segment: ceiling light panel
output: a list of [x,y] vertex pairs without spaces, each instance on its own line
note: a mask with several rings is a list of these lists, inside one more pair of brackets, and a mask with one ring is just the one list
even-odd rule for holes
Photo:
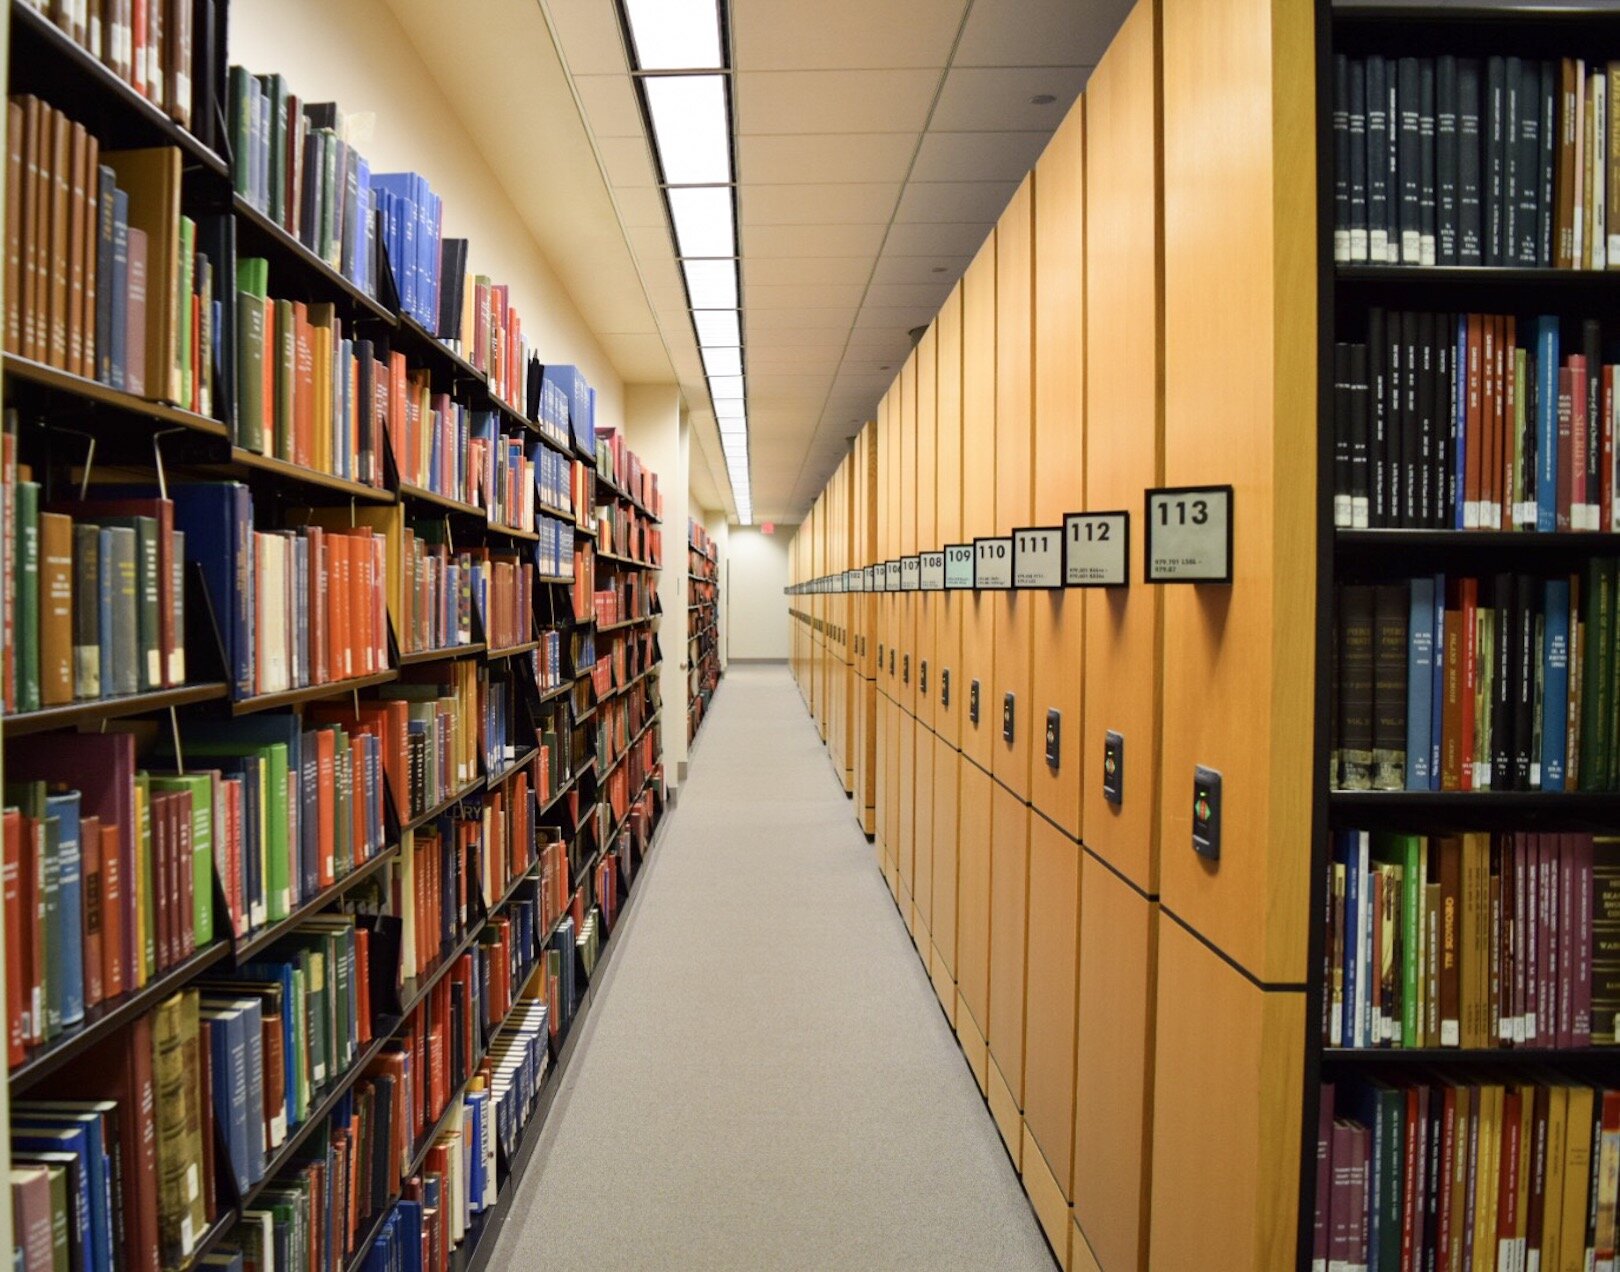
[[699,344],[704,347],[741,347],[740,324],[736,310],[697,310],[692,314]]
[[681,264],[686,279],[689,301],[693,309],[736,309],[738,300],[737,275],[734,261],[729,260],[686,260]]
[[744,378],[740,373],[731,375],[709,375],[708,382],[712,398],[745,398]]
[[684,258],[728,258],[736,255],[731,188],[721,186],[669,189],[668,194],[679,255]]
[[733,347],[714,348],[704,347],[701,351],[706,374],[711,378],[722,376],[738,376],[742,375],[741,350]]
[[643,82],[655,142],[665,183],[673,186],[723,184],[731,182],[730,133],[725,77],[717,75],[644,76]]
[[722,65],[718,0],[625,0],[625,11],[629,23],[633,53],[638,68],[644,70],[698,69],[719,69]]

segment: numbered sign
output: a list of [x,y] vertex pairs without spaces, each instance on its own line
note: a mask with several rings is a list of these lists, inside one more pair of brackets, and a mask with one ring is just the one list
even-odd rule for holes
[[911,592],[920,590],[920,558],[915,555],[901,558],[901,583],[902,591]]
[[868,593],[874,591],[874,566],[863,567],[862,573],[863,577],[861,591]]
[[1072,587],[1107,587],[1128,586],[1129,537],[1129,513],[1124,511],[1066,514],[1064,521],[1064,576],[1066,585]]
[[944,549],[945,590],[970,590],[974,583],[974,550],[971,544],[949,545]]
[[901,566],[899,560],[891,560],[886,563],[886,572],[885,591],[892,592],[897,592],[901,590]]
[[945,553],[941,551],[920,553],[920,566],[921,590],[929,592],[939,592],[945,589]]
[[1018,589],[1057,589],[1063,586],[1063,528],[1054,526],[1016,529],[1013,534],[1013,586]]
[[1233,488],[1226,486],[1158,488],[1145,492],[1146,535],[1145,580],[1150,583],[1231,583]]
[[977,590],[1007,590],[1013,586],[1013,557],[1011,536],[974,538],[974,585]]

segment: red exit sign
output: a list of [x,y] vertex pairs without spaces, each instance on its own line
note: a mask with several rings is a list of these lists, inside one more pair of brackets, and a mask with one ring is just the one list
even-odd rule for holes
[[761,523],[760,528],[762,534],[769,535],[774,535],[774,522],[766,521]]

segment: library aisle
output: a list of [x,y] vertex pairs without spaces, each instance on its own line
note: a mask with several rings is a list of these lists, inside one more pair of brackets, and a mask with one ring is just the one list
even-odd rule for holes
[[495,1250],[494,1268],[1051,1268],[1051,1257],[969,1071],[802,707],[786,666],[731,665],[686,782],[634,902],[605,987]]

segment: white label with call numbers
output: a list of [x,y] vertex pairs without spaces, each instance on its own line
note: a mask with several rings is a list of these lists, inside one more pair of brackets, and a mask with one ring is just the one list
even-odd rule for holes
[[1128,585],[1129,514],[1123,511],[1113,512],[1066,514],[1064,521],[1064,575],[1066,585],[1073,587],[1103,587]]
[[920,589],[920,558],[916,556],[902,557],[901,564],[902,568],[901,585],[903,591],[916,591]]
[[945,586],[946,590],[969,590],[973,587],[974,577],[974,554],[972,544],[965,545],[949,545],[944,549]]
[[1152,583],[1231,582],[1232,490],[1230,486],[1160,488],[1146,491],[1146,581]]
[[1060,526],[1019,529],[1013,533],[1013,585],[1020,589],[1054,589],[1063,587],[1063,533]]
[[1006,590],[1013,586],[1013,557],[1011,536],[976,539],[974,543],[974,585],[977,590]]
[[937,592],[945,589],[945,553],[941,551],[920,553],[920,568],[921,590],[928,592]]
[[901,569],[899,560],[892,560],[886,563],[886,572],[885,591],[899,592],[901,583]]

